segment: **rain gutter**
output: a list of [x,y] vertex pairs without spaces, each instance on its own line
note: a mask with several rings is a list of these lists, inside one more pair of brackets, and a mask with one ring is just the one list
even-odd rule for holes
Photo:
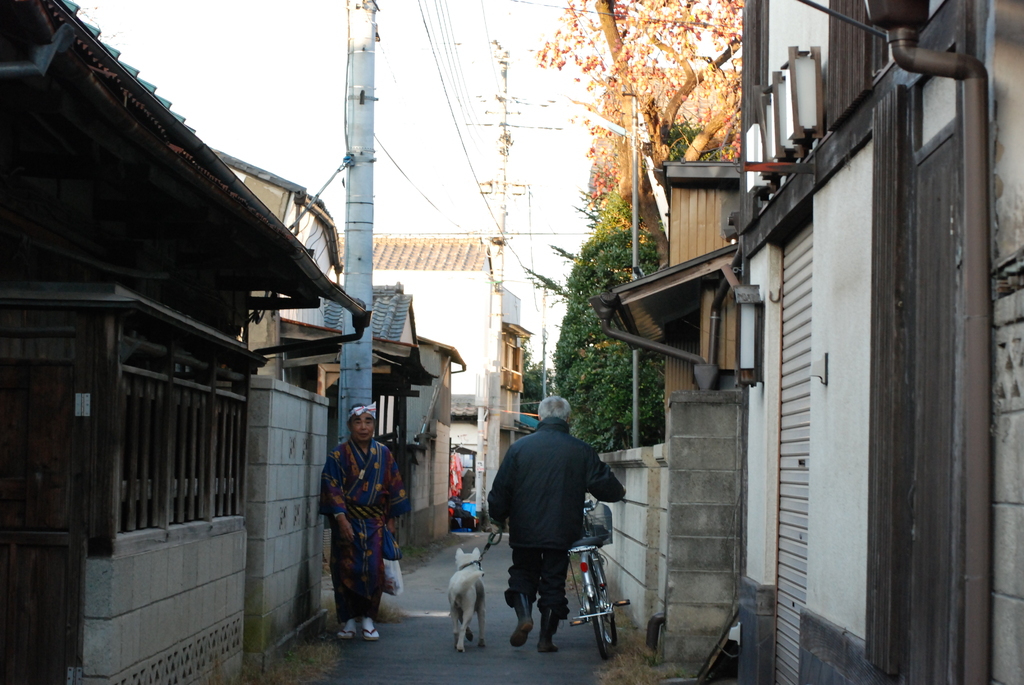
[[889,42],[895,62],[908,72],[955,79],[962,84],[963,115],[962,119],[964,220],[963,257],[964,308],[963,313],[964,369],[960,400],[964,413],[965,543],[963,682],[967,685],[989,684],[991,573],[991,301],[989,275],[989,231],[990,227],[988,89],[988,73],[983,63],[971,55],[918,48],[918,30],[911,28],[889,29]]
[[624,342],[632,346],[686,361],[694,364],[694,374],[700,390],[714,389],[717,379],[717,367],[710,364],[701,356],[611,327],[611,320],[622,306],[619,294],[611,292],[603,292],[588,300],[600,320],[602,332],[608,337]]

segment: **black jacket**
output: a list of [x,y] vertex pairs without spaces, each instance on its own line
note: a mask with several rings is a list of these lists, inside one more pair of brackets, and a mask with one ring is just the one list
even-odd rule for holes
[[581,535],[585,494],[587,490],[601,501],[614,502],[624,498],[625,489],[591,446],[569,434],[568,424],[562,419],[548,418],[539,423],[536,432],[517,441],[509,448],[494,480],[488,496],[489,516],[498,521],[509,521],[509,544],[513,547],[568,549]]

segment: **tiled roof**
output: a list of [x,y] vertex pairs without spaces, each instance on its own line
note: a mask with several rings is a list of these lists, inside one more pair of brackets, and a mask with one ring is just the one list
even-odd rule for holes
[[[374,286],[371,327],[373,337],[394,342],[401,342],[402,336],[406,321],[410,315],[413,296],[404,294],[402,284],[385,286]],[[343,322],[343,308],[336,303],[327,300],[324,304],[324,318],[326,327],[341,330]]]
[[374,270],[430,271],[459,271],[476,272],[484,270],[487,260],[487,249],[480,238],[446,238],[379,236],[374,238]]
[[373,291],[372,325],[373,337],[400,343],[405,325],[411,311],[412,295],[404,294],[403,287],[400,285],[374,286]]
[[476,418],[477,414],[476,400],[474,395],[467,395],[453,394],[451,397],[451,412],[453,417],[462,418]]

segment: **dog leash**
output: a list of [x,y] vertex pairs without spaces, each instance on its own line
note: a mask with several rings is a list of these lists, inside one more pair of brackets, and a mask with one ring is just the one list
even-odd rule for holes
[[[504,533],[503,529],[498,532],[493,532],[489,534],[488,541],[485,546],[484,550],[480,554],[481,561],[483,557],[492,546],[501,542]],[[479,565],[479,561],[473,563],[475,563]],[[497,536],[497,540],[495,540],[495,536]]]

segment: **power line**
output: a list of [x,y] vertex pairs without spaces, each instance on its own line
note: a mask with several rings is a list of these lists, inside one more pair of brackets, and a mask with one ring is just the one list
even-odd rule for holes
[[375,133],[374,138],[378,145],[395,167],[417,192],[445,219],[458,228],[462,228],[457,222],[447,217],[444,213],[412,180],[383,145]]

